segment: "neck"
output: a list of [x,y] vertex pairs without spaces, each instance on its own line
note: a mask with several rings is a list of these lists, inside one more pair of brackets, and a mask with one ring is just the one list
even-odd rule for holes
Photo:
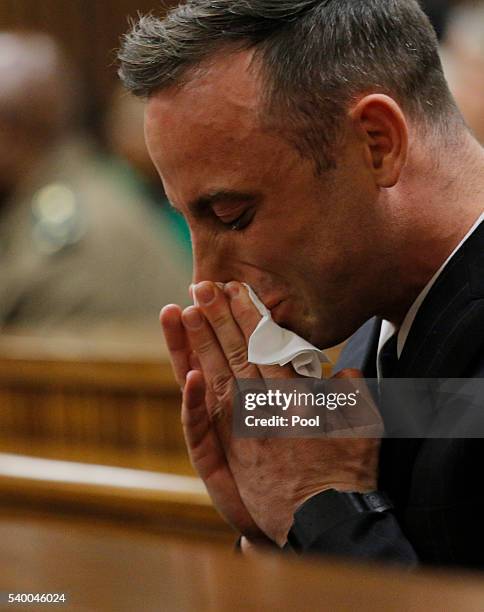
[[399,327],[415,299],[465,236],[484,209],[484,150],[467,132],[460,143],[448,148],[442,153],[433,155],[429,150],[412,151],[405,173],[392,195],[392,218],[390,222],[393,229],[390,238],[397,247],[397,251],[389,278],[393,286],[398,278],[397,287],[392,287],[388,295],[393,295],[392,303],[387,304],[381,315]]

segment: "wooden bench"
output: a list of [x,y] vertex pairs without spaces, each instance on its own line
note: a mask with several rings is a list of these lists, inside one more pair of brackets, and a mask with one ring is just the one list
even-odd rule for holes
[[[300,559],[287,555],[269,555],[248,559],[235,555],[227,546],[189,541],[176,538],[143,533],[129,528],[119,529],[86,520],[44,519],[7,514],[0,519],[0,586],[2,593],[66,593],[66,610],[88,610],[92,612],[130,612],[140,610],[144,612],[231,612],[239,610],[275,610],[282,612],[325,610],[336,612],[356,611],[361,612],[479,612],[483,609],[484,585],[481,576],[463,573],[419,571],[409,572],[377,565],[369,566],[344,564],[337,560]],[[53,606],[31,604],[21,608],[17,603],[12,609],[50,610]]]

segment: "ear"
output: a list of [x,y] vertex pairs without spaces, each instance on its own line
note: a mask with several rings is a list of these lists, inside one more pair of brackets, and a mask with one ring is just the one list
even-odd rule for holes
[[408,126],[404,115],[398,104],[389,96],[382,94],[372,94],[364,97],[350,109],[349,115],[358,138],[364,147],[365,160],[374,177],[376,185],[383,188],[393,187],[398,181],[408,153]]

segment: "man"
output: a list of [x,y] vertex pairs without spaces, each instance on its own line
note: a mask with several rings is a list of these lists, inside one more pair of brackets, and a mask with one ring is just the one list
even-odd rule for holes
[[0,36],[0,327],[24,327],[44,331],[62,328],[111,325],[114,319],[135,322],[155,319],[161,304],[168,300],[185,298],[190,266],[167,227],[155,227],[149,206],[139,196],[122,187],[108,175],[90,145],[75,130],[79,88],[54,41],[42,34],[5,32]]
[[[190,225],[194,252],[194,293],[198,307],[165,307],[161,319],[178,381],[183,388],[182,418],[190,456],[220,512],[243,534],[243,549],[272,540],[281,548],[289,542],[297,551],[419,563],[481,565],[483,494],[472,484],[471,461],[481,459],[483,444],[451,441],[385,440],[365,439],[242,440],[231,436],[228,427],[232,378],[294,378],[290,367],[256,366],[247,362],[247,340],[260,319],[241,282],[251,285],[278,322],[321,348],[337,344],[360,328],[343,357],[343,365],[363,368],[364,376],[376,376],[378,341],[397,331],[399,360],[395,351],[392,376],[478,376],[484,372],[484,309],[483,262],[484,226],[476,226],[484,207],[484,153],[465,127],[443,77],[435,34],[416,1],[408,0],[329,0],[323,1],[193,0],[171,11],[164,21],[144,17],[127,36],[120,54],[122,79],[134,93],[148,97],[145,129],[148,146],[172,204],[182,212]],[[429,282],[473,227],[473,231],[430,289]],[[393,510],[381,492],[390,493]],[[355,371],[343,371],[340,376],[355,376]],[[213,281],[226,284],[223,292]]]

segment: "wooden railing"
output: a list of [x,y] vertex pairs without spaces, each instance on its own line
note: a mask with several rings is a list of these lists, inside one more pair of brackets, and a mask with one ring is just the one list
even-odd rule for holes
[[189,533],[207,537],[233,538],[233,534],[214,510],[202,484],[190,466],[184,444],[180,419],[181,392],[174,379],[166,352],[159,337],[139,340],[134,330],[129,339],[116,334],[110,339],[93,332],[76,338],[64,335],[56,338],[37,337],[21,334],[0,336],[0,495],[6,506],[17,512],[26,510],[56,515],[84,515],[133,522],[144,528]]
[[200,539],[214,539],[235,540],[235,535],[222,520],[213,507],[201,481],[197,477],[143,470],[37,458],[4,453],[0,453],[0,496],[2,500],[2,512],[10,511],[18,514],[59,516],[75,518],[87,516],[96,521],[103,519],[113,523],[129,524],[145,530],[194,536]]
[[126,453],[135,459],[144,456],[149,463],[161,455],[185,455],[180,419],[181,393],[174,380],[163,346],[122,342],[95,341],[68,338],[52,339],[21,336],[2,336],[0,340],[0,450],[11,452],[18,448],[23,452],[65,458],[82,456],[86,460],[91,453],[93,461],[104,460],[110,453],[115,461]]
[[82,338],[63,337],[54,339],[15,335],[0,337],[0,496],[3,508],[16,512],[31,512],[59,516],[83,516],[136,525],[143,529],[189,534],[204,538],[235,539],[233,535],[214,509],[203,485],[190,466],[184,445],[179,415],[181,395],[159,337],[153,342],[99,339],[86,335]]
[[111,458],[115,465],[130,465],[154,467],[160,457],[162,462],[169,456],[186,456],[180,420],[181,392],[174,380],[167,353],[162,344],[161,337],[149,342],[133,342],[133,332],[129,340],[111,340],[88,337],[36,338],[23,335],[0,335],[0,452],[20,452],[47,457],[98,462],[103,463]]

